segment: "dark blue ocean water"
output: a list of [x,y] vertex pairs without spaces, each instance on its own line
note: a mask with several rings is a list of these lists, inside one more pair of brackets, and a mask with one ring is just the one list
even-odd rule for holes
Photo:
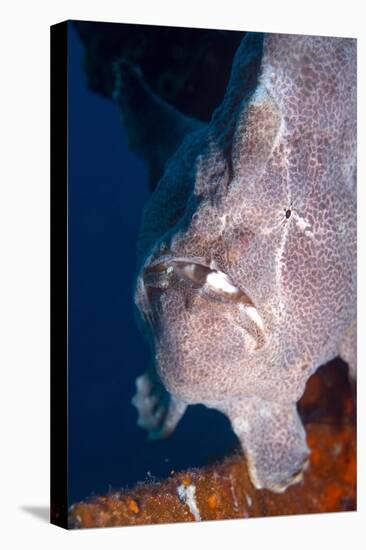
[[69,218],[69,365],[68,370],[69,394],[69,505],[92,494],[128,486],[153,477],[165,477],[171,471],[210,463],[223,456],[237,444],[226,417],[202,406],[190,407],[174,434],[164,441],[149,443],[143,430],[136,427],[136,413],[130,401],[134,393],[134,379],[147,368],[150,360],[147,346],[139,332],[133,316],[133,285],[135,273],[135,247],[142,209],[148,195],[146,169],[142,162],[128,150],[117,107],[110,101],[88,91],[82,66],[83,48],[71,24],[69,24],[69,166],[68,196]]

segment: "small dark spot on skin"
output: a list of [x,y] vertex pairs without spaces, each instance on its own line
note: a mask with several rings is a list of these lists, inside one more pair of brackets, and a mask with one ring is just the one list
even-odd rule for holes
[[289,219],[291,215],[291,211],[292,213],[291,209],[287,209],[285,215],[287,220],[288,219]]

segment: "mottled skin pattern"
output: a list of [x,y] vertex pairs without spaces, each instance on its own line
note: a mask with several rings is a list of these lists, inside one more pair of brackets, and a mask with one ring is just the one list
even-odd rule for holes
[[[165,173],[146,207],[140,241],[141,271],[137,282],[136,302],[153,349],[156,370],[139,377],[134,401],[139,413],[139,424],[149,430],[152,439],[171,433],[188,404],[201,403],[227,414],[246,454],[253,485],[281,491],[300,479],[308,457],[307,437],[295,407],[311,374],[321,365],[340,354],[355,373],[356,353],[356,45],[353,39],[267,34],[248,34],[235,56],[231,79],[223,102],[208,126],[188,135],[168,164]],[[249,77],[253,55],[263,48],[263,56],[258,73]],[[170,400],[160,384],[170,393]]]

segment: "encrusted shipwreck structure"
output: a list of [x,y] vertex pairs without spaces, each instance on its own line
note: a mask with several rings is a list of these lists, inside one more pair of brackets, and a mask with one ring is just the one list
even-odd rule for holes
[[243,518],[356,510],[356,453],[355,440],[354,389],[348,383],[345,365],[336,361],[323,367],[309,380],[307,389],[299,405],[306,427],[308,445],[311,449],[310,462],[302,482],[289,488],[280,495],[268,490],[257,490],[250,481],[244,456],[239,452],[221,462],[204,468],[171,474],[168,479],[157,482],[141,482],[130,490],[112,490],[108,494],[92,497],[71,507],[69,515],[70,528],[85,528],[151,524],[173,522],[185,522],[236,518]]

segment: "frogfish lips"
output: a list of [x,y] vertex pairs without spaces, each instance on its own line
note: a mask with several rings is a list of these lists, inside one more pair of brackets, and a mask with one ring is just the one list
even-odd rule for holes
[[163,295],[172,290],[182,295],[187,309],[198,307],[202,309],[208,309],[216,315],[223,317],[238,328],[242,330],[246,340],[250,342],[249,349],[254,352],[264,346],[265,340],[265,327],[263,319],[248,293],[234,284],[227,274],[217,269],[213,269],[202,262],[191,258],[164,257],[154,261],[147,265],[138,279],[136,298],[136,302],[141,314],[155,335],[159,326],[159,317],[161,310],[161,303],[164,299]]

